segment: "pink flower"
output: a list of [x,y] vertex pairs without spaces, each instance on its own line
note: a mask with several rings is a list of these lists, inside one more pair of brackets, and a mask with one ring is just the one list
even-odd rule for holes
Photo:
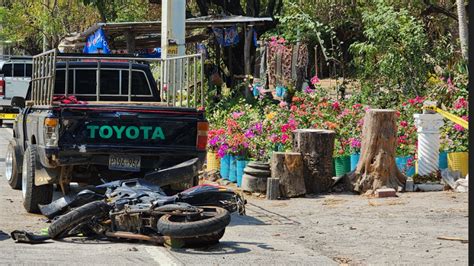
[[455,100],[454,107],[456,109],[458,109],[467,108],[468,104],[468,101],[466,100],[463,97],[459,98],[456,102]]
[[297,107],[294,105],[291,105],[290,109],[293,113],[294,112],[297,110]]
[[233,118],[236,119],[240,118],[241,116],[245,114],[245,112],[233,112],[232,115]]
[[355,138],[349,138],[350,144],[351,147],[354,148],[360,148],[361,146],[361,141],[359,139]]
[[459,131],[464,131],[464,129],[461,125],[457,124],[455,124],[454,127],[455,130],[461,132]]
[[468,121],[468,116],[465,115],[461,117],[463,120]]
[[244,134],[245,137],[247,138],[251,138],[255,137],[255,134],[251,131],[253,130],[248,129]]
[[272,134],[270,137],[270,141],[273,143],[276,143],[278,140],[278,136],[276,134]]
[[319,79],[317,75],[314,76],[310,79],[312,80],[310,80],[313,85],[317,84],[320,80]]
[[336,110],[340,108],[340,105],[338,101],[336,101],[332,103],[332,108]]
[[279,104],[279,105],[281,108],[285,108],[288,104],[284,101],[281,101]]
[[282,134],[281,139],[282,143],[286,143],[288,141],[289,137],[287,134]]
[[401,121],[400,124],[401,127],[407,127],[408,126],[408,122],[406,121]]
[[307,86],[304,91],[306,94],[310,94],[314,92],[314,90],[313,90],[308,86]]
[[401,144],[406,144],[407,142],[407,136],[405,135],[401,135],[403,136],[399,136],[398,139],[398,143]]
[[354,109],[358,109],[362,107],[362,104],[355,104],[351,107]]

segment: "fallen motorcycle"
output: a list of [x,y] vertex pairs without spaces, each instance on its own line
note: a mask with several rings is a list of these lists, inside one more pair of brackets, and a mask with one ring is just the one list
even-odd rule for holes
[[[162,244],[168,239],[180,239],[188,244],[199,243],[216,243],[224,234],[225,228],[230,222],[230,213],[235,212],[245,214],[245,201],[241,196],[230,189],[215,185],[202,185],[196,186],[171,196],[167,196],[160,187],[143,179],[132,179],[116,181],[97,186],[95,190],[84,190],[72,199],[60,199],[48,205],[40,206],[40,210],[53,221],[48,229],[49,236],[53,239],[58,239],[78,234],[89,235],[99,235],[111,238],[137,239]],[[65,210],[65,214],[57,215]],[[103,194],[99,192],[106,190]]]

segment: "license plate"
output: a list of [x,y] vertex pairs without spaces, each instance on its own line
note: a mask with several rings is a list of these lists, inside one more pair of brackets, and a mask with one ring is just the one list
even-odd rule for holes
[[109,169],[112,170],[128,171],[139,172],[140,170],[141,161],[141,157],[139,156],[125,155],[116,155],[114,154],[109,156]]
[[0,114],[0,119],[9,119],[13,120],[16,119],[17,115],[17,114],[1,113]]

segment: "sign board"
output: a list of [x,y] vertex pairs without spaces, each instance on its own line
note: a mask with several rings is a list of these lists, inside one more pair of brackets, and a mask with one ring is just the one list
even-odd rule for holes
[[178,55],[178,45],[176,44],[169,44],[168,47],[167,54],[170,55]]

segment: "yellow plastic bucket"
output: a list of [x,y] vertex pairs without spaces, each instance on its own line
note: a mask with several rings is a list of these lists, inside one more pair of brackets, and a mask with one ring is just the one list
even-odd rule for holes
[[451,152],[453,153],[448,153],[448,168],[452,171],[460,171],[463,178],[464,177],[468,174],[468,152]]
[[220,168],[220,160],[218,157],[216,152],[207,152],[207,171],[215,170],[219,170]]

